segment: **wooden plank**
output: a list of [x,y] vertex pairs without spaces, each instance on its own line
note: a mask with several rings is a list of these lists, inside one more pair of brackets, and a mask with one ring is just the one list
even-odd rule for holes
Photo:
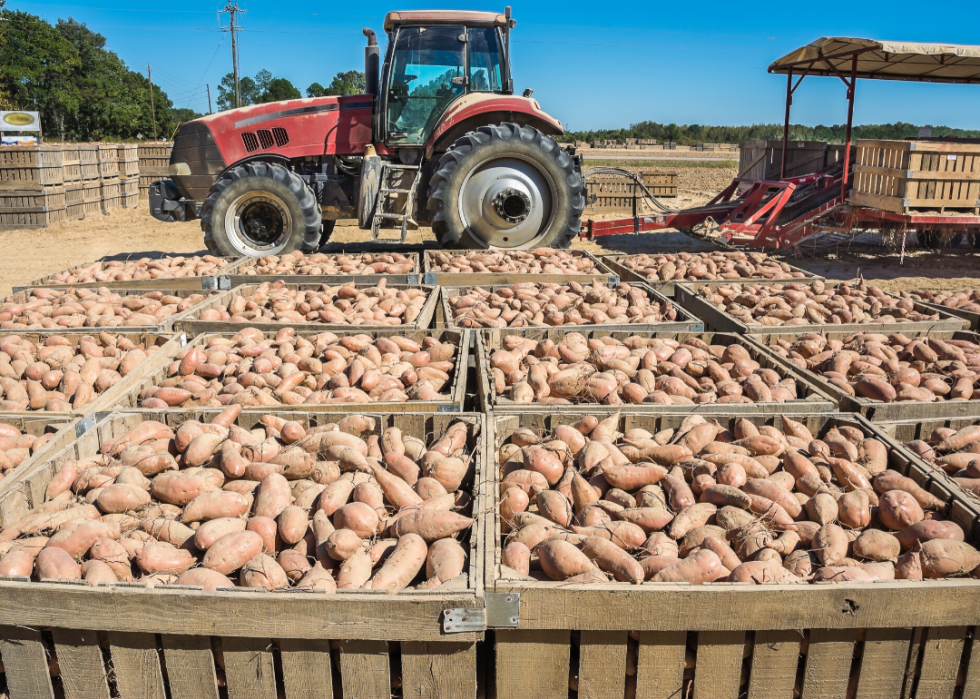
[[639,635],[636,699],[676,699],[682,697],[687,633],[682,631],[643,631]]
[[329,641],[316,639],[303,640],[295,639],[282,639],[279,643],[283,674],[283,681],[286,699],[333,699],[332,666]]
[[795,630],[769,631],[761,630],[756,632],[749,680],[748,699],[783,699],[791,696],[795,685],[800,657],[801,643],[803,639],[802,632]]
[[856,633],[854,629],[811,629],[802,692],[802,699],[845,698],[851,671]]
[[948,699],[952,697],[961,660],[966,630],[965,626],[950,626],[946,627],[927,629],[923,645],[922,663],[915,695],[916,699]]
[[581,631],[578,683],[579,687],[578,694],[583,699],[620,699],[624,692],[626,672],[627,631]]
[[389,664],[388,643],[381,641],[342,641],[341,646],[340,659],[343,693],[344,698],[359,699],[391,699],[391,682]]
[[966,671],[966,676],[964,681],[962,697],[973,697],[980,696],[980,645],[977,641],[977,637],[978,629],[974,626],[970,631],[971,638],[970,643],[969,654],[967,658]]
[[55,628],[52,631],[61,677],[66,699],[109,699],[109,692],[103,655],[98,643],[98,631]]
[[166,634],[161,637],[171,699],[218,699],[219,694],[218,690],[212,646],[210,637]]
[[264,638],[223,637],[221,644],[223,654],[226,680],[229,699],[277,699],[276,683],[271,640]]
[[907,666],[909,662],[909,649],[913,630],[907,629],[867,629],[856,691],[855,699],[893,699],[900,696]]
[[0,658],[4,663],[6,685],[12,699],[54,699],[54,694],[48,664],[48,652],[44,645],[40,631],[20,626],[0,626]]
[[737,699],[739,695],[740,680],[745,642],[744,631],[727,631],[723,632],[699,632],[694,681],[694,699]]
[[477,662],[476,643],[420,642],[402,642],[401,647],[402,690],[404,699],[440,699],[444,697],[457,697],[461,699],[477,699]]
[[496,634],[496,681],[497,699],[567,699],[569,689],[570,643],[570,632],[552,630],[534,631],[497,629]]
[[163,679],[155,634],[109,632],[110,651],[117,688],[121,697],[139,697],[147,699],[165,699],[165,695]]

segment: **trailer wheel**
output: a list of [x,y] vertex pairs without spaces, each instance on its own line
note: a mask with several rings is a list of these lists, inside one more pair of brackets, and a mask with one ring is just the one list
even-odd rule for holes
[[572,159],[553,138],[532,127],[509,123],[482,127],[461,137],[440,160],[430,181],[428,207],[432,217],[432,231],[443,247],[506,249],[528,249],[540,247],[568,248],[579,231],[586,191],[584,179],[575,169]]
[[214,182],[202,208],[201,220],[207,248],[213,252],[226,256],[260,256],[294,251],[313,252],[319,247],[322,227],[321,208],[313,192],[300,177],[281,165],[259,161],[243,164],[229,169]]
[[942,232],[937,230],[918,231],[917,236],[920,246],[928,249],[937,250],[958,247],[962,242],[963,238],[963,234],[957,234],[945,241],[944,241]]
[[971,242],[973,247],[980,249],[980,232],[975,232],[971,237]]

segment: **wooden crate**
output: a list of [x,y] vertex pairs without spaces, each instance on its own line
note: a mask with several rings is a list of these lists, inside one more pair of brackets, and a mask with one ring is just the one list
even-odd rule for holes
[[79,167],[80,171],[80,178],[84,181],[100,180],[99,163],[90,163],[82,162]]
[[142,169],[140,169],[139,182],[139,186],[141,191],[145,189],[147,190],[153,183],[162,179],[168,179],[169,175],[166,171],[159,173],[148,173]]
[[[414,286],[420,284],[421,278],[418,253],[405,253],[414,261],[414,267],[412,272],[408,274],[388,275],[384,274],[352,275],[308,275],[304,274],[276,275],[248,274],[249,270],[254,270],[256,263],[260,258],[247,257],[242,259],[242,264],[236,268],[233,274],[224,275],[230,288],[245,284],[254,284],[268,282],[273,282],[280,279],[299,282],[306,284],[321,284],[334,285],[353,282],[365,285],[374,285],[386,278],[388,284],[393,284]],[[431,284],[436,282],[425,282]]]
[[[642,207],[645,194],[636,184],[634,180],[625,176],[607,175],[591,177],[587,183],[587,208],[594,212],[632,211],[634,192],[636,196],[637,208]],[[640,173],[644,185],[653,196],[660,198],[671,198],[678,196],[678,172],[652,172],[646,171]]]
[[[700,285],[707,285],[736,283],[741,280],[703,281],[687,280],[683,282],[671,280],[663,281],[656,277],[650,276],[645,277],[625,264],[632,255],[620,254],[606,255],[600,258],[606,266],[617,274],[622,281],[646,283],[665,296],[672,298],[676,297],[675,287],[680,283],[696,283]],[[812,281],[824,278],[794,266],[788,265],[792,273],[800,273],[803,277],[792,277],[788,276],[776,279],[754,278],[748,278],[740,281],[752,283],[758,281],[769,281],[775,283],[797,283],[803,281]]]
[[28,146],[4,146],[0,151],[0,190],[15,190],[42,189],[63,185],[64,181],[61,147],[57,145],[32,145]]
[[84,219],[86,205],[83,201],[78,203],[66,205],[66,220],[79,220]]
[[969,330],[976,332],[980,332],[980,313],[970,311],[960,308],[953,308],[940,304],[922,301],[922,305],[934,310],[948,313],[951,315],[962,318],[968,321],[969,325]]
[[[587,324],[566,327],[580,330],[601,329],[609,331],[656,332],[674,333],[679,332],[699,333],[704,331],[704,325],[701,320],[643,283],[632,283],[631,286],[643,289],[652,301],[669,304],[678,311],[678,320],[649,324]],[[440,311],[436,319],[436,327],[458,328],[455,322],[449,302],[449,299],[460,295],[467,290],[478,286],[492,291],[507,285],[472,285],[465,287],[441,287],[441,298]],[[531,325],[524,329],[534,329]]]
[[[434,337],[443,342],[449,342],[457,347],[454,369],[438,400],[422,401],[321,404],[276,405],[275,410],[283,412],[372,412],[455,413],[463,412],[467,391],[468,366],[473,363],[471,355],[473,342],[470,331],[443,330],[404,331],[394,330],[369,332],[372,338],[398,336],[406,337],[420,343],[426,337]],[[168,378],[169,362],[159,365],[151,372],[144,373],[138,381],[131,385],[126,395],[116,399],[115,409],[128,410],[147,410],[140,408],[140,393],[146,388],[159,385]],[[203,333],[188,341],[187,346],[206,346],[211,339],[221,337],[230,339],[235,333]],[[242,406],[244,412],[269,412],[270,406]],[[340,337],[363,335],[363,331],[353,329],[332,333]],[[171,359],[182,350],[183,346],[171,346]],[[302,332],[296,335],[312,340],[315,333]],[[277,331],[267,331],[266,338],[274,337]]]
[[[164,319],[155,325],[130,327],[94,327],[72,328],[63,327],[53,328],[9,328],[4,331],[52,334],[62,333],[72,330],[95,332],[102,330],[147,333],[168,333],[174,331],[176,324],[191,316],[206,304],[212,302],[219,302],[232,292],[169,287],[165,288],[134,288],[127,286],[110,288],[115,293],[123,296],[132,295],[141,295],[154,291],[159,291],[166,295],[171,295],[183,298],[199,293],[208,298],[187,310]],[[27,303],[32,296],[33,288],[17,292],[6,297],[4,301],[19,304]]]
[[[969,323],[948,313],[928,308],[917,302],[913,305],[916,311],[929,314],[940,313],[940,321],[925,321],[885,323],[875,323],[825,324],[770,326],[758,324],[747,325],[698,295],[695,289],[705,285],[699,284],[677,284],[676,289],[677,302],[703,320],[709,329],[722,332],[733,332],[739,334],[768,335],[772,334],[795,335],[811,332],[846,331],[853,332],[886,333],[899,332],[908,334],[932,330],[939,331],[955,331],[965,329]],[[756,282],[760,287],[771,283]]]
[[[28,282],[13,287],[13,292],[28,291],[32,288],[41,287],[58,289],[71,288],[98,288],[105,287],[111,289],[123,288],[146,291],[160,289],[213,290],[228,288],[220,282],[218,275],[199,277],[191,277],[144,279],[125,281],[100,281],[94,282],[60,283],[53,280],[57,274],[70,273],[92,266],[96,262],[88,262],[36,278]],[[234,272],[246,258],[221,258],[229,263],[222,271]],[[145,257],[152,258],[168,258],[172,253],[157,253]],[[104,265],[100,271],[106,270]]]
[[120,204],[121,208],[126,208],[126,209],[138,207],[139,203],[139,194],[138,192],[135,194],[125,194],[121,196],[120,200]]
[[[429,286],[420,287],[427,293],[427,300],[416,320],[401,326],[379,325],[374,326],[366,325],[355,326],[312,322],[303,324],[296,323],[208,321],[198,319],[202,312],[220,305],[226,305],[237,296],[250,296],[258,285],[248,284],[233,288],[195,307],[192,313],[181,315],[179,325],[173,326],[194,336],[203,333],[231,333],[238,332],[246,328],[256,328],[263,331],[277,331],[285,327],[293,327],[298,332],[325,332],[346,331],[357,329],[361,332],[398,329],[402,331],[411,331],[429,328],[438,303],[439,287]],[[304,291],[321,289],[321,284],[287,284],[287,288]],[[388,285],[388,289],[411,288],[421,288],[416,286]]]
[[[750,140],[739,143],[740,156],[738,177],[759,180],[780,180],[783,144],[782,140]],[[788,141],[785,177],[797,177],[818,172],[827,166],[828,143],[822,142]]]
[[537,341],[549,339],[557,343],[568,333],[580,333],[587,339],[609,337],[622,341],[634,335],[655,338],[671,338],[682,342],[693,336],[711,345],[742,345],[762,367],[775,369],[785,378],[795,379],[798,400],[783,403],[725,404],[714,403],[665,405],[648,403],[639,405],[627,404],[618,406],[626,414],[668,414],[696,413],[702,415],[785,414],[835,412],[838,404],[806,378],[788,370],[767,350],[737,335],[722,333],[678,333],[611,331],[603,330],[600,325],[598,329],[559,328],[541,329],[503,329],[474,333],[476,341],[477,390],[483,411],[487,413],[505,414],[530,412],[541,413],[552,412],[557,406],[564,412],[576,412],[587,414],[597,408],[606,409],[594,403],[554,406],[537,403],[518,403],[496,394],[490,364],[490,354],[503,346],[504,336],[516,335]]
[[84,213],[84,217],[92,216],[104,213],[102,206],[101,198],[96,200],[87,200],[83,202],[82,207]]
[[[16,427],[22,433],[39,437],[46,434],[54,435],[47,443],[17,466],[6,473],[3,479],[0,479],[0,494],[12,488],[16,487],[20,474],[28,472],[50,454],[57,452],[71,444],[83,431],[80,419],[62,414],[52,415],[43,412],[25,413],[0,412],[0,424]],[[5,524],[0,518],[0,530]]]
[[119,163],[128,162],[134,162],[138,163],[139,158],[138,151],[138,144],[116,144],[117,154],[117,158]]
[[119,193],[124,196],[133,195],[138,195],[139,184],[138,177],[122,177],[118,180],[119,186]]
[[120,208],[122,204],[122,195],[112,197],[103,197],[101,201],[101,209],[103,213],[107,213],[110,209]]
[[98,164],[99,160],[99,151],[100,145],[97,143],[82,143],[77,145],[80,163],[85,164]]
[[62,166],[63,174],[63,179],[66,185],[69,183],[75,183],[81,181],[81,164],[77,162],[76,163],[66,164]]
[[[150,589],[132,583],[98,586],[7,579],[0,582],[0,647],[11,697],[64,695],[68,697],[181,697],[207,699],[223,697],[356,697],[477,698],[477,643],[485,639],[483,630],[449,634],[442,629],[445,610],[483,608],[485,545],[489,519],[489,480],[484,474],[485,418],[474,414],[428,415],[400,413],[375,415],[378,433],[393,427],[427,441],[453,423],[462,421],[471,425],[467,443],[474,464],[464,483],[473,493],[476,524],[469,533],[469,567],[464,578],[433,591],[404,590],[395,596],[372,591],[340,591],[336,594],[252,592],[237,588],[206,592],[199,588],[162,586]],[[22,478],[21,499],[0,501],[0,516],[11,518],[40,502],[54,472],[64,460],[94,455],[104,441],[118,436],[145,419],[162,420],[176,428],[186,416],[163,412],[154,415],[123,413],[111,414],[83,436]],[[337,415],[288,415],[308,426],[333,421]],[[249,428],[258,422],[259,414],[239,416],[238,424]],[[61,671],[52,679],[48,660],[56,655]],[[200,411],[198,416],[206,422],[219,411]]]
[[139,160],[139,169],[141,173],[161,173],[165,174],[168,172],[170,156],[168,155],[165,157],[160,157],[144,158],[142,156]]
[[56,223],[66,221],[68,216],[66,207],[52,208],[44,206],[26,207],[9,206],[0,209],[0,227],[7,229],[31,229],[44,228]]
[[138,183],[139,168],[138,161],[119,161],[119,171],[120,177],[128,177],[135,178]]
[[[873,423],[913,420],[927,420],[962,419],[980,417],[980,400],[945,401],[929,403],[903,402],[886,403],[858,396],[850,396],[814,372],[800,368],[782,356],[772,352],[773,359],[786,368],[807,379],[838,404],[842,411],[859,413]],[[903,334],[912,339],[930,337],[943,340],[958,339],[980,344],[980,334],[965,332],[935,329]],[[765,348],[770,348],[779,340],[794,341],[798,335],[775,334],[763,335],[746,336],[747,340]],[[852,335],[854,331],[827,331],[822,332],[829,339],[842,340]]]
[[86,180],[82,182],[82,201],[87,202],[99,202],[101,199],[101,180],[97,179],[92,180]]
[[47,209],[64,209],[66,205],[66,192],[63,186],[37,190],[0,190],[0,210]]
[[80,182],[70,183],[65,185],[65,201],[68,206],[80,204],[84,201],[84,185]]
[[[519,626],[494,630],[496,698],[567,699],[570,676],[577,679],[578,697],[621,697],[635,685],[635,697],[717,697],[790,698],[796,696],[828,699],[847,696],[888,698],[976,696],[980,686],[980,662],[971,639],[980,619],[980,581],[971,579],[806,585],[686,584],[648,583],[636,587],[623,583],[573,585],[533,581],[500,565],[500,516],[495,514],[494,559],[487,562],[487,592],[519,596]],[[952,506],[950,516],[974,542],[980,540],[980,510],[933,470],[926,471],[903,450],[892,450],[888,464]],[[500,445],[517,427],[529,427],[544,435],[558,424],[572,424],[580,415],[547,414],[492,416],[488,426],[488,458],[495,459]],[[876,437],[875,428],[856,415],[793,416],[819,435],[832,426],[847,424]],[[622,415],[619,429],[644,428],[652,432],[680,425],[683,416]],[[626,677],[627,653],[637,655],[636,677]],[[745,416],[756,424],[781,424],[778,417]],[[495,460],[485,470],[493,477],[499,477]],[[726,428],[734,425],[735,417],[721,421]],[[596,416],[613,414],[608,408]]]
[[172,143],[168,143],[150,142],[152,143],[138,144],[137,152],[139,161],[142,161],[154,158],[165,158],[169,163],[169,158],[173,147]]
[[120,185],[120,181],[118,177],[112,177],[110,178],[102,178],[100,181],[100,195],[102,199],[115,197],[119,197],[121,193]]
[[568,250],[571,255],[592,260],[594,272],[575,274],[523,274],[461,273],[445,272],[438,270],[433,262],[431,251],[425,250],[423,266],[424,273],[423,282],[427,284],[437,284],[445,286],[464,287],[470,285],[503,285],[527,282],[544,283],[560,283],[577,282],[585,284],[595,281],[602,283],[618,283],[619,277],[608,269],[599,258],[584,250]]
[[149,186],[140,185],[139,190],[139,200],[148,200],[148,196]]
[[77,165],[81,163],[79,148],[78,144],[72,143],[64,143],[60,145],[62,153],[62,163],[64,166],[71,165]]
[[858,140],[850,204],[899,213],[933,210],[980,213],[980,144],[928,141],[892,141]]

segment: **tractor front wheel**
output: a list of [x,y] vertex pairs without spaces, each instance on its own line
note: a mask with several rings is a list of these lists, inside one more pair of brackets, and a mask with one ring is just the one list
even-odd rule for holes
[[500,125],[482,127],[463,136],[440,160],[430,181],[428,207],[432,217],[432,231],[444,248],[530,249],[540,247],[568,248],[579,231],[586,191],[584,179],[575,169],[573,160],[556,141],[533,127],[504,122]]
[[281,165],[258,161],[243,164],[229,169],[214,182],[202,208],[201,222],[205,235],[205,244],[211,252],[225,256],[258,256],[287,253],[293,251],[314,252],[320,245],[322,223],[320,206],[313,192],[300,177]]

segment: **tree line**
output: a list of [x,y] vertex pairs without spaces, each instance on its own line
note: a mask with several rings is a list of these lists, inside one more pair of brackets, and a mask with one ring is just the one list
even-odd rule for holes
[[[280,77],[274,77],[270,71],[262,69],[254,77],[240,76],[239,81],[240,105],[245,106],[291,99],[298,99],[303,96],[290,80]],[[326,88],[317,81],[306,88],[306,97],[363,94],[365,87],[364,72],[353,70],[338,73]],[[220,111],[235,108],[234,73],[227,73],[221,80],[217,88],[217,106]]]
[[[695,124],[686,125],[666,124],[650,121],[644,121],[625,128],[567,132],[557,140],[564,142],[614,140],[622,144],[627,139],[656,139],[658,143],[675,142],[681,145],[693,145],[703,143],[738,143],[744,140],[781,140],[783,136],[783,124],[759,124],[748,126],[715,126]],[[899,140],[918,135],[922,127],[904,122],[898,122],[891,124],[869,124],[853,126],[852,138],[887,140]],[[846,139],[846,124],[809,126],[792,124],[789,130],[789,139],[795,141],[816,141],[832,143],[844,143]],[[945,126],[932,126],[932,137],[980,138],[980,130],[957,129]]]

